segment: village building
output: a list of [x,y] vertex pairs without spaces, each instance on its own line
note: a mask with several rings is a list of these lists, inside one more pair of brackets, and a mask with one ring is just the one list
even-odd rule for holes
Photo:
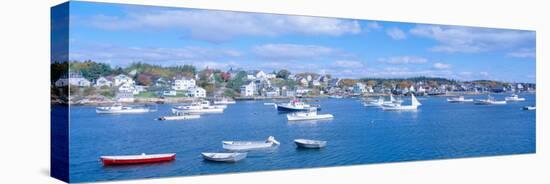
[[160,77],[155,80],[153,85],[157,87],[166,87],[170,86],[170,82],[164,78],[162,77]]
[[195,87],[188,90],[189,97],[190,96],[196,98],[205,98],[206,96],[206,90],[203,88],[199,87]]
[[98,87],[111,87],[113,83],[113,82],[104,77],[101,77],[97,79],[95,83],[95,86]]
[[368,93],[369,92],[365,84],[360,82],[357,82],[354,86],[352,91],[354,92],[352,93],[359,95],[364,93]]
[[254,96],[255,96],[256,92],[256,84],[253,82],[249,82],[248,84],[241,86],[240,91],[241,96],[247,97]]
[[114,84],[115,86],[119,86],[126,83],[126,84],[133,85],[134,85],[135,82],[134,81],[132,78],[127,76],[123,74],[119,74],[121,75],[117,75],[114,79]]
[[117,92],[115,98],[117,102],[131,103],[134,102],[134,94],[131,92]]
[[85,78],[79,73],[76,73],[73,72],[69,73],[69,82],[68,80],[69,85],[83,87],[87,87],[91,86],[91,82]]
[[184,77],[182,77],[175,80],[174,81],[173,86],[172,84],[172,89],[180,91],[183,91],[191,89],[196,87],[196,80],[192,78]]
[[68,86],[69,82],[68,78],[66,77],[68,76],[63,76],[57,80],[54,84],[56,87],[63,87]]

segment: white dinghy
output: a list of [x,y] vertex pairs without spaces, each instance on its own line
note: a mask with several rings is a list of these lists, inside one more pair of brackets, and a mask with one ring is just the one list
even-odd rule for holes
[[263,149],[270,148],[281,144],[272,136],[270,136],[264,141],[222,141],[222,147],[227,150],[232,151],[241,151],[248,150]]
[[398,103],[389,104],[385,104],[382,106],[383,110],[389,111],[393,111],[410,110],[415,110],[419,107],[418,106],[422,105],[416,98],[413,93],[412,95],[411,93],[411,105],[402,105]]
[[295,139],[294,142],[299,148],[310,148],[317,149],[325,147],[327,143],[327,141],[314,140],[304,139]]
[[201,154],[205,160],[213,161],[218,162],[237,162],[246,158],[247,157],[247,153],[245,152],[235,152],[233,153],[201,153]]

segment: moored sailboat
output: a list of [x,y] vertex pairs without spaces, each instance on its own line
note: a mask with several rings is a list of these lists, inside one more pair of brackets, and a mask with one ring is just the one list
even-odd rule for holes
[[422,105],[416,98],[413,93],[412,95],[411,93],[411,105],[401,105],[400,103],[386,104],[382,105],[382,109],[388,111],[393,111],[410,110],[415,110],[419,107],[418,106]]
[[369,106],[372,107],[379,107],[383,105],[384,104],[384,100],[383,97],[379,97],[378,100],[366,101],[368,102],[363,103],[363,105],[369,107]]

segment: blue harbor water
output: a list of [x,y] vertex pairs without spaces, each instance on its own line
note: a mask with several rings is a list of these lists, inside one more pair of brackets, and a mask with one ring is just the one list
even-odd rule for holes
[[[330,113],[336,117],[331,120],[300,122],[288,122],[285,114],[278,113],[273,107],[264,105],[264,101],[240,101],[228,107],[223,114],[204,115],[199,119],[179,121],[159,121],[154,119],[169,114],[171,105],[158,105],[158,112],[130,115],[97,115],[93,106],[72,106],[70,110],[70,177],[72,182],[104,180],[148,178],[167,176],[182,176],[281,169],[303,168],[438,159],[530,153],[535,153],[535,111],[520,110],[523,106],[535,104],[535,94],[519,94],[526,98],[526,102],[510,102],[506,105],[476,105],[472,103],[454,104],[447,103],[445,97],[418,97],[422,104],[417,111],[407,112],[389,112],[375,107],[364,107],[358,98],[332,99],[322,98],[318,103],[323,107],[319,114]],[[265,140],[270,134],[282,143],[277,148],[260,151],[251,151],[245,160],[235,163],[216,163],[204,161],[199,153],[223,151],[221,140]],[[98,159],[103,155],[141,154],[142,153],[177,153],[176,161],[156,164],[104,167]],[[327,147],[319,150],[307,150],[297,149],[292,140],[297,138],[316,139],[328,141]],[[492,95],[501,101],[507,94]],[[465,96],[469,98],[486,98],[486,96]],[[405,104],[409,102],[410,97],[403,97]]]

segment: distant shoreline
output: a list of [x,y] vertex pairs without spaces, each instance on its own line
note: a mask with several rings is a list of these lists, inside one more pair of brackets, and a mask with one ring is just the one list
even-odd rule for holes
[[[198,99],[196,98],[188,97],[184,97],[162,98],[155,97],[151,98],[136,98],[134,102],[121,102],[124,104],[168,104],[189,103]],[[234,99],[237,101],[251,101],[274,100],[288,100],[296,97],[284,96],[267,97],[263,96],[255,96],[253,97],[235,97]],[[509,92],[498,93],[486,92],[446,92],[448,93],[437,95],[427,95],[425,96],[441,97],[445,97],[465,95],[473,95],[496,94],[512,94]],[[117,102],[113,100],[105,100],[103,101],[92,101],[81,103],[83,102],[72,102],[68,105],[81,106],[86,106],[109,105]],[[348,97],[368,97],[385,96],[389,96],[389,94],[381,93],[368,93],[370,94],[358,95],[353,95]],[[309,96],[301,96],[295,98],[328,98],[330,95],[317,95],[315,96],[311,95]],[[204,98],[208,100],[212,100],[216,98]],[[534,92],[524,92],[527,93],[536,93]],[[404,95],[395,95],[398,96],[406,96]],[[62,102],[58,104],[63,104]]]

